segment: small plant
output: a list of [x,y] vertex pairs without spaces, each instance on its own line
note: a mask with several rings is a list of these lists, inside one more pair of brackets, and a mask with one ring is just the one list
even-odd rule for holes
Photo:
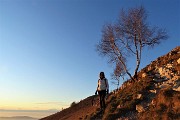
[[75,101],[71,103],[70,107],[71,107],[77,104]]
[[102,119],[105,120],[114,120],[118,118],[120,116],[118,114],[114,113],[109,113]]
[[171,112],[169,112],[167,113],[169,118],[173,118],[174,116],[175,115]]
[[164,91],[164,94],[165,98],[169,98],[173,97],[173,90],[172,89],[168,89]]
[[164,104],[162,103],[158,106],[161,107],[157,110],[157,114],[160,116],[167,110],[167,106]]
[[113,113],[116,109],[118,105],[118,102],[114,100],[111,104],[110,112]]
[[167,110],[167,106],[166,105],[161,103],[160,106],[160,110],[163,112]]

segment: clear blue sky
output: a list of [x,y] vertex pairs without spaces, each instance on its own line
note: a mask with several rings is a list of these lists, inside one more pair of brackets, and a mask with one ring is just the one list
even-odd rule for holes
[[[96,0],[0,0],[0,110],[45,110],[54,109],[61,110],[62,107],[67,107],[74,101],[78,101],[94,94],[97,84],[98,76],[100,71],[104,71],[110,83],[111,79],[110,75],[113,71],[112,66],[107,63],[107,59],[100,57],[96,51],[96,45],[101,39],[101,31],[104,24],[108,23],[115,22],[122,8],[126,9],[143,5],[148,13],[148,21],[150,25],[166,29],[170,38],[160,45],[151,50],[145,50],[143,53],[141,67],[142,68],[158,57],[165,54],[175,47],[180,45],[180,0]],[[128,61],[129,68],[133,69],[135,62],[132,58]],[[110,90],[114,89],[114,86],[110,84]]]

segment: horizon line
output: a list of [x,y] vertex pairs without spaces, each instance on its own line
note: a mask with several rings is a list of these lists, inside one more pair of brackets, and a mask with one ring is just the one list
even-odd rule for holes
[[54,109],[40,110],[37,110],[33,109],[35,110],[22,109],[0,109],[0,112],[57,112],[62,110]]

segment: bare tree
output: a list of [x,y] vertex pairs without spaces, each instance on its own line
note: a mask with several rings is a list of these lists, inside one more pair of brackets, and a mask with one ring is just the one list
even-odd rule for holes
[[[152,48],[156,45],[161,43],[161,41],[167,39],[168,37],[166,32],[164,29],[160,29],[157,27],[151,27],[147,24],[146,19],[147,21],[147,14],[144,8],[145,7],[140,6],[140,7],[129,9],[127,12],[122,9],[120,16],[117,23],[113,24],[108,24],[104,25],[102,32],[102,38],[98,45],[97,46],[97,50],[101,55],[110,57],[109,58],[109,62],[113,63],[117,63],[121,64],[122,68],[131,79],[131,80],[135,81],[137,78],[137,74],[141,61],[141,59],[142,51],[144,47],[148,47]],[[136,63],[136,67],[134,70],[134,74],[132,75],[127,68],[127,58],[131,56],[135,56]]]
[[113,74],[111,74],[112,78],[114,81],[111,82],[116,85],[117,85],[117,90],[118,88],[120,83],[120,79],[121,77],[123,81],[124,79],[125,72],[120,63],[117,63],[115,68]]

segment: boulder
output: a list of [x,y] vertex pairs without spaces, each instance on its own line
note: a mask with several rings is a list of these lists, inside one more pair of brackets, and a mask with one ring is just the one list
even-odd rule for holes
[[174,88],[173,86],[173,90],[178,91],[180,91],[180,80],[176,80],[175,83]]
[[153,90],[149,90],[149,92],[154,93],[156,94],[157,92],[155,89]]
[[142,78],[146,77],[147,75],[148,74],[144,73],[142,74]]
[[137,99],[141,99],[142,98],[142,94],[137,94],[136,100]]
[[180,64],[180,57],[177,61],[178,64]]
[[138,104],[140,105],[136,105],[136,110],[140,113],[145,111],[145,109],[142,105]]

